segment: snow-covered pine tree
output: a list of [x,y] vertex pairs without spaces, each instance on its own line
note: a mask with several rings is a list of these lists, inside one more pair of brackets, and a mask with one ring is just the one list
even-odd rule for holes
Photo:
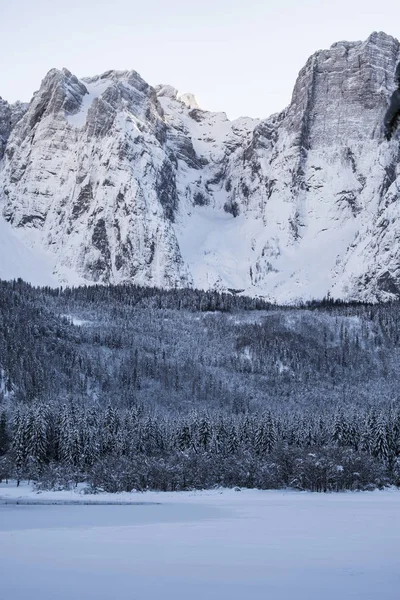
[[205,453],[208,450],[212,435],[212,431],[210,422],[209,418],[205,414],[201,419],[198,425],[198,433],[197,437],[198,445]]
[[46,461],[47,457],[48,439],[48,435],[47,431],[48,427],[48,421],[47,410],[44,405],[40,405],[34,407],[29,414],[27,426],[28,444],[28,454],[30,457],[36,464],[41,465]]
[[389,448],[387,430],[387,424],[381,412],[378,416],[373,434],[373,454],[382,460],[387,461],[389,457]]
[[13,437],[12,448],[14,456],[14,463],[16,471],[17,486],[19,486],[24,467],[28,457],[29,446],[28,425],[26,413],[22,413],[18,408],[14,415],[13,422]]
[[5,454],[8,449],[10,441],[7,426],[7,420],[6,413],[4,410],[0,412],[0,456]]

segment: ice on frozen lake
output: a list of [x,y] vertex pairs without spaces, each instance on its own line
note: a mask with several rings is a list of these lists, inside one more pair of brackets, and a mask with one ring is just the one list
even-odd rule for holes
[[[160,598],[202,600],[240,599],[303,600],[370,600],[378,598],[397,600],[400,587],[400,555],[397,548],[400,535],[400,492],[390,491],[367,493],[325,494],[224,490],[192,493],[159,493],[83,496],[84,501],[138,501],[143,504],[120,506],[74,506],[1,505],[0,510],[0,556],[2,597],[10,599],[65,600],[73,598],[105,600],[122,598],[151,600]],[[0,489],[0,497],[67,501],[80,496],[69,492],[34,494],[26,488],[8,488],[3,484]]]

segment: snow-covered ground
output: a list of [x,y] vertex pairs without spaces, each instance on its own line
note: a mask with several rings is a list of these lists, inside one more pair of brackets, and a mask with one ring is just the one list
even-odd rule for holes
[[[398,600],[400,585],[400,491],[390,491],[363,493],[319,494],[273,491],[240,491],[222,490],[187,493],[103,494],[92,496],[66,492],[36,494],[28,488],[2,484],[0,488],[0,553],[1,597],[11,600],[30,598],[37,600],[95,599],[100,600],[123,599],[258,600],[370,600],[378,598]],[[140,502],[132,505],[100,506],[4,504],[4,497],[15,502],[18,498],[27,501],[95,501]]]

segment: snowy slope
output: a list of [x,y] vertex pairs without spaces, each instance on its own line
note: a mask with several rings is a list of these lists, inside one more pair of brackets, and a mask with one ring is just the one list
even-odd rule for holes
[[[93,282],[108,283],[130,282],[168,287],[191,285],[219,290],[234,288],[282,302],[326,296],[378,300],[400,295],[399,140],[387,143],[382,136],[382,119],[394,85],[393,76],[400,55],[399,42],[383,33],[373,33],[365,42],[340,42],[312,56],[299,74],[290,104],[283,112],[262,121],[246,118],[229,121],[224,113],[211,113],[200,108],[193,94],[181,94],[168,84],[152,88],[134,71],[110,71],[99,76],[79,80],[66,69],[50,71],[26,111],[20,113],[10,131],[5,122],[10,109],[4,102],[0,118],[5,154],[0,164],[0,211],[10,227],[20,232],[26,245],[51,256],[51,274],[61,283]],[[12,276],[13,262],[2,256],[2,271]]]
[[7,280],[20,278],[33,284],[39,286],[53,286],[57,285],[57,280],[52,274],[54,267],[55,258],[51,255],[39,250],[34,250],[28,247],[18,235],[16,231],[0,217],[0,279]]

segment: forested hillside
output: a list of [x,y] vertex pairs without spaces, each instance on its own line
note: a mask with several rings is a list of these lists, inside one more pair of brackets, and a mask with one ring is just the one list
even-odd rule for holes
[[316,490],[363,488],[400,482],[400,424],[399,393],[400,366],[399,303],[378,305],[346,304],[330,301],[295,308],[281,307],[232,294],[187,290],[164,290],[132,286],[86,287],[65,290],[35,289],[20,281],[12,283],[0,282],[0,454],[1,476],[31,477],[47,485],[68,485],[81,480],[112,491],[127,489],[180,489],[226,485],[270,488],[290,486]]

